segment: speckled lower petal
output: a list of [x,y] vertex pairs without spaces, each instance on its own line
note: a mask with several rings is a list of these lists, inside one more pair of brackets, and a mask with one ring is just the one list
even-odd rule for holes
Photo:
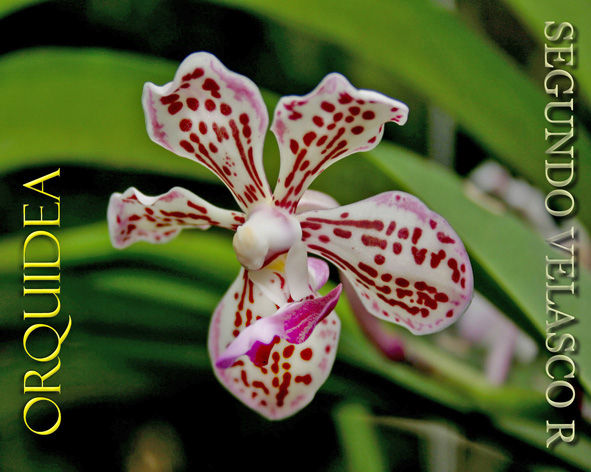
[[313,180],[327,167],[337,161],[351,154],[372,149],[379,143],[383,134],[383,124],[391,120],[401,125],[405,123],[408,115],[408,108],[405,104],[373,91],[356,89],[340,74],[335,73],[327,75],[312,92],[304,96],[288,96],[281,99],[276,107],[271,131],[275,134],[280,148],[281,164],[279,177],[273,198],[277,206],[284,208],[291,212],[295,212],[299,199]]
[[180,187],[175,187],[168,192],[158,196],[147,196],[132,186],[123,193],[115,193],[111,195],[107,213],[110,236],[113,246],[117,248],[124,248],[140,240],[156,243],[164,243],[175,237],[182,229],[187,228],[207,229],[212,225],[234,230],[245,221],[245,215],[239,212],[222,209],[211,204],[187,190]]
[[259,90],[250,79],[230,71],[213,55],[201,51],[190,55],[181,63],[172,82],[159,87],[151,83],[145,83],[142,99],[148,133],[153,141],[179,155],[200,163],[216,174],[226,185],[234,195],[241,208],[245,210],[258,202],[269,200],[271,195],[262,164],[262,153],[264,138],[268,122],[268,114]]
[[272,315],[258,320],[243,330],[216,360],[216,367],[229,368],[240,356],[247,355],[256,366],[267,365],[270,352],[269,348],[274,342],[276,337],[283,339],[293,344],[300,344],[307,340],[317,325],[330,314],[336,305],[342,289],[341,284],[324,296],[320,296],[307,300],[289,303],[283,306]]
[[469,258],[459,237],[443,218],[430,210],[417,198],[402,192],[387,192],[357,203],[329,210],[317,210],[298,215],[302,229],[303,239],[310,251],[331,261],[339,267],[355,288],[368,311],[379,318],[405,326],[415,334],[426,334],[438,331],[453,323],[466,309],[471,301],[473,286],[473,277]]
[[328,376],[334,362],[340,329],[340,323],[336,314],[332,312],[318,324],[307,340],[300,344],[293,344],[277,337],[269,347],[269,361],[267,365],[256,366],[246,355],[240,358],[227,368],[220,368],[215,365],[216,361],[230,344],[243,330],[259,319],[273,315],[279,308],[261,292],[248,278],[247,272],[242,269],[238,277],[224,296],[215,311],[210,325],[208,347],[215,374],[222,384],[233,394],[248,406],[269,419],[282,419],[292,415],[308,404]]

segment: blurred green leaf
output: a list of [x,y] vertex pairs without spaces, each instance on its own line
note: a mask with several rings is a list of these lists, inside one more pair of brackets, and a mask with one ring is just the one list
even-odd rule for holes
[[[375,0],[306,0],[295,2],[269,2],[265,0],[216,0],[217,3],[253,11],[293,27],[299,28],[333,42],[377,64],[449,112],[458,122],[508,166],[518,172],[543,189],[549,189],[543,172],[546,146],[542,133],[546,125],[542,111],[549,100],[543,92],[543,87],[528,80],[512,61],[490,42],[479,36],[460,21],[456,15],[431,0],[393,0],[386,2]],[[591,141],[584,129],[577,129],[578,175],[591,175]],[[587,227],[591,227],[591,186],[579,185],[574,191],[579,201],[578,214]]]
[[151,142],[146,134],[141,99],[143,84],[148,80],[164,84],[172,78],[176,67],[171,63],[134,54],[99,50],[40,49],[19,51],[2,57],[0,61],[0,99],[3,104],[3,112],[0,116],[0,171],[5,172],[23,167],[57,162],[68,163],[92,163],[119,169],[139,168],[176,175],[189,175],[214,181],[216,177],[204,168],[186,159],[179,158]]
[[48,0],[3,0],[0,4],[0,19],[14,12],[27,7],[47,1]]
[[522,418],[516,418],[512,416],[501,416],[492,420],[504,430],[521,438],[526,442],[542,450],[551,451],[555,454],[571,464],[579,467],[583,470],[590,470],[591,464],[591,441],[588,436],[577,431],[577,442],[573,444],[560,444],[559,440],[554,447],[547,449],[545,441],[549,436],[546,430],[546,424],[545,420],[540,420],[536,422]]
[[591,45],[591,37],[585,31],[581,32],[581,29],[586,29],[591,22],[591,10],[586,0],[574,0],[558,3],[551,0],[504,0],[506,4],[511,8],[529,31],[532,37],[542,43],[546,42],[550,46],[556,45],[545,39],[544,28],[546,21],[555,21],[557,26],[562,22],[570,22],[576,30],[574,40],[575,52],[575,75],[578,85],[577,90],[585,96],[588,104],[591,104],[591,63],[590,59]]
[[334,412],[335,421],[341,440],[341,445],[344,450],[348,472],[384,472],[388,470],[384,456],[381,450],[377,432],[372,423],[368,419],[371,414],[366,408],[358,404],[344,404],[337,407]]

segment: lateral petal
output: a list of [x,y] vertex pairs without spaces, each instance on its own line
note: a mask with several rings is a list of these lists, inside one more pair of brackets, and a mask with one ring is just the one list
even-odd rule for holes
[[308,338],[300,344],[293,344],[278,337],[267,347],[269,362],[265,365],[255,365],[247,356],[237,359],[230,367],[224,368],[217,367],[215,363],[226,349],[247,327],[252,326],[255,321],[271,316],[277,311],[278,307],[270,300],[249,280],[247,272],[242,268],[240,273],[217,307],[212,318],[209,331],[208,347],[214,371],[218,379],[230,392],[255,411],[269,419],[278,420],[292,415],[308,404],[328,376],[334,362],[340,329],[340,322],[334,311],[319,323]]
[[157,86],[149,82],[145,84],[142,98],[148,134],[153,141],[180,156],[188,158],[205,166],[218,176],[231,191],[242,209],[246,210],[256,203],[270,199],[271,192],[262,166],[262,152],[265,134],[268,123],[268,114],[259,90],[250,79],[230,71],[213,55],[202,51],[190,55],[181,63],[172,82],[162,86]]
[[351,154],[372,149],[378,144],[382,137],[384,123],[390,121],[403,125],[406,121],[409,109],[405,104],[374,91],[356,89],[341,74],[333,73],[325,77],[312,92],[304,96],[287,96],[282,98],[277,105],[271,130],[275,135],[279,144],[281,161],[279,177],[273,196],[276,205],[295,213],[299,199],[314,179],[327,167],[337,161]]
[[129,187],[123,194],[117,193],[112,194],[110,199],[107,213],[110,237],[114,247],[119,248],[127,247],[137,241],[142,240],[154,243],[164,243],[175,237],[184,228],[208,229],[212,225],[234,230],[245,221],[245,215],[239,212],[222,209],[211,204],[187,190],[180,187],[175,187],[166,193],[158,196],[148,196],[133,187]]
[[459,237],[445,219],[430,210],[417,198],[403,192],[387,192],[359,202],[335,209],[311,211],[298,215],[302,229],[303,239],[310,251],[331,261],[340,268],[356,290],[368,311],[379,318],[402,325],[415,334],[426,334],[438,331],[453,323],[466,309],[471,301],[473,288],[473,276],[469,258]]

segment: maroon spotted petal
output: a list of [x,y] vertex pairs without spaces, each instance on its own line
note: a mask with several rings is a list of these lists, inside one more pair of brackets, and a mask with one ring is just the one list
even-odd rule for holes
[[111,196],[108,209],[108,221],[111,240],[114,247],[119,248],[124,248],[139,240],[143,240],[153,243],[164,243],[175,237],[182,229],[187,228],[207,229],[212,225],[234,230],[245,221],[245,215],[239,212],[225,210],[212,205],[189,191],[179,187],[175,187],[165,194],[153,197],[145,195],[132,186],[123,193],[115,193]]
[[314,91],[304,96],[289,96],[281,98],[275,110],[274,119],[271,129],[277,139],[280,149],[281,164],[279,178],[274,193],[274,200],[277,205],[290,211],[295,212],[298,201],[313,180],[326,168],[333,163],[351,154],[372,149],[378,144],[382,137],[384,123],[390,121],[403,125],[406,121],[408,113],[408,106],[374,91],[356,89],[340,74],[334,73],[327,75]]
[[232,192],[243,210],[270,197],[270,191],[262,165],[262,153],[264,138],[268,122],[267,111],[257,86],[246,77],[230,71],[213,55],[203,52],[190,54],[179,66],[173,81],[163,86],[157,86],[152,83],[145,83],[142,99],[148,133],[153,141],[179,155],[203,164],[218,176]]
[[331,261],[339,267],[355,288],[368,311],[379,318],[405,326],[415,334],[426,334],[438,331],[453,323],[466,309],[472,299],[473,277],[469,258],[459,237],[443,218],[430,210],[416,197],[402,192],[387,192],[353,204],[328,210],[310,211],[299,215],[304,241],[310,251]]
[[255,345],[257,358],[269,360],[265,365],[255,357],[256,364],[246,355],[240,357],[227,368],[216,366],[216,362],[232,342],[247,328],[277,312],[278,306],[272,301],[249,279],[246,271],[241,269],[240,274],[219,303],[212,318],[209,330],[208,347],[214,371],[220,382],[233,394],[248,406],[267,418],[276,420],[285,418],[294,414],[308,404],[328,377],[335,359],[340,329],[340,322],[334,311],[317,324],[307,339],[298,345],[276,336],[269,345]]

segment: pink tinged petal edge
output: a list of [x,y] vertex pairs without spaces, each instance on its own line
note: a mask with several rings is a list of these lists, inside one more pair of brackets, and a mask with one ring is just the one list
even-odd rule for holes
[[300,344],[308,339],[319,322],[331,313],[338,301],[342,288],[341,284],[325,296],[288,304],[279,309],[275,314],[261,319],[242,331],[220,356],[216,362],[216,367],[223,368],[231,367],[236,360],[243,355],[247,355],[256,366],[267,365],[270,353],[269,346],[273,343],[276,336],[293,344]]
[[245,221],[245,215],[239,212],[221,209],[211,204],[187,190],[180,187],[175,187],[166,193],[158,196],[147,196],[132,186],[123,193],[115,193],[111,195],[107,212],[110,237],[114,248],[124,248],[140,240],[156,243],[164,243],[172,239],[184,228],[208,229],[212,225],[234,230]]
[[265,366],[256,366],[246,357],[236,360],[231,367],[223,369],[215,366],[215,361],[233,340],[246,328],[256,321],[272,315],[276,312],[278,307],[261,292],[249,279],[246,271],[242,268],[240,273],[215,310],[210,325],[208,341],[208,348],[214,372],[221,384],[246,405],[268,419],[277,420],[291,416],[304,407],[312,400],[316,392],[328,377],[335,359],[340,329],[340,322],[336,314],[332,312],[318,324],[307,340],[300,344],[293,344],[277,337],[269,347],[269,363]]
[[190,55],[180,64],[173,81],[159,87],[149,82],[144,85],[142,100],[148,134],[153,141],[177,154],[202,164],[219,177],[233,194],[241,208],[245,210],[258,202],[270,200],[271,194],[262,163],[262,152],[265,132],[268,124],[268,113],[257,86],[246,77],[230,71],[213,55],[202,51]]
[[428,209],[418,198],[403,192],[387,192],[353,204],[329,210],[312,211],[298,215],[302,229],[303,239],[310,251],[336,264],[352,284],[367,310],[379,318],[404,326],[415,334],[426,334],[439,331],[451,324],[467,309],[473,294],[473,276],[469,257],[459,237],[444,218]]
[[382,137],[384,123],[392,121],[402,125],[407,121],[408,107],[403,103],[373,91],[356,89],[341,74],[333,73],[325,77],[312,92],[304,96],[288,96],[281,99],[276,107],[271,131],[275,134],[280,148],[281,164],[278,182],[273,197],[276,205],[294,212],[300,198],[312,181],[329,165],[351,154],[372,149],[378,144]]
[[314,291],[318,291],[319,289],[323,287],[328,280],[330,273],[328,265],[324,260],[313,257],[308,257],[308,263],[309,277],[311,285],[311,289]]

